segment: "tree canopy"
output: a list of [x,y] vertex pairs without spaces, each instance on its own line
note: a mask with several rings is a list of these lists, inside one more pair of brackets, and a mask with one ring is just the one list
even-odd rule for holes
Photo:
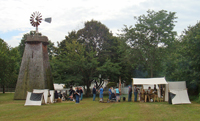
[[200,91],[200,80],[199,76],[200,72],[200,64],[199,66],[200,56],[199,52],[200,48],[200,23],[198,22],[197,24],[193,26],[189,26],[187,30],[186,28],[183,32],[183,33],[179,39],[174,43],[173,48],[174,51],[171,51],[170,57],[168,57],[167,65],[166,74],[169,80],[185,80],[187,83],[189,89],[189,93],[192,94],[198,94]]
[[1,85],[3,88],[3,93],[5,93],[5,87],[12,84],[15,84],[17,80],[17,75],[19,67],[18,63],[19,59],[19,54],[17,48],[13,48],[9,47],[5,41],[1,39],[0,40],[0,64],[1,62],[0,67],[0,81]]
[[[86,22],[84,28],[77,31],[73,31],[68,33],[64,40],[58,43],[58,47],[56,50],[56,54],[53,60],[53,69],[56,73],[53,74],[56,82],[63,82],[66,84],[70,84],[83,85],[87,87],[87,94],[90,95],[90,86],[92,82],[96,83],[97,87],[101,86],[104,82],[103,79],[111,79],[115,75],[119,75],[121,67],[117,62],[115,56],[116,53],[114,52],[119,45],[118,39],[112,36],[112,33],[110,33],[108,28],[104,25],[97,21],[92,20]],[[101,79],[99,79],[99,75],[101,75]]]
[[174,42],[176,33],[173,29],[175,25],[174,23],[176,22],[175,12],[170,12],[168,13],[167,11],[163,10],[156,12],[152,10],[148,10],[147,15],[143,15],[134,18],[137,20],[135,27],[130,26],[129,29],[126,25],[123,30],[124,34],[123,37],[125,38],[126,42],[133,50],[135,58],[137,65],[143,65],[143,66],[148,73],[148,77],[153,77],[157,75],[157,74],[153,72],[160,70],[163,58],[165,54],[164,50]]

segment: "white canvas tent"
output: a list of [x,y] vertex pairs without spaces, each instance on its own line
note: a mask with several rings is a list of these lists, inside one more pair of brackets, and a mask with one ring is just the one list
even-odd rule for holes
[[54,90],[50,90],[50,94],[51,96],[50,97],[51,103],[54,103]]
[[[191,104],[190,100],[189,99],[186,86],[186,82],[184,81],[179,81],[175,82],[168,82],[169,86],[168,84],[167,88],[169,91],[171,93],[175,95],[171,100],[172,104]],[[167,100],[169,96],[168,97],[168,93],[166,96]]]
[[[150,86],[162,84],[168,85],[167,80],[166,82],[165,77],[160,77],[158,78],[132,78],[133,80],[133,85],[143,85],[144,89],[148,87],[148,86],[152,87]],[[168,94],[168,91],[165,87],[165,95]],[[160,97],[160,89],[158,89],[158,97]],[[166,98],[165,101],[168,101]],[[157,89],[157,86],[156,87]]]
[[26,99],[24,107],[25,106],[40,106],[45,103],[44,100],[44,94],[42,93],[37,93],[27,92],[27,95]]
[[49,93],[49,89],[33,89],[33,93],[44,93],[44,96],[45,104],[50,103],[52,103],[48,101],[51,99],[47,99],[50,97],[48,97]]
[[63,84],[58,84],[54,83],[54,89],[57,90],[63,90],[65,85]]

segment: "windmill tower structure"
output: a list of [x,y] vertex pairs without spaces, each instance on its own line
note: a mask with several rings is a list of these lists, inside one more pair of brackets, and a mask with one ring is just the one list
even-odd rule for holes
[[[48,39],[46,36],[42,36],[38,31],[38,25],[40,25],[42,18],[41,14],[39,12],[35,12],[31,15],[30,20],[31,24],[35,27],[36,27],[36,33],[33,35],[28,35],[27,38],[24,51],[20,69],[19,73],[16,87],[15,92],[14,99],[26,99],[27,91],[32,92],[34,88],[35,89],[48,89],[53,90],[54,88],[53,83],[53,79],[50,66],[48,53],[47,46],[49,44]],[[51,23],[51,18],[46,18],[47,22]]]

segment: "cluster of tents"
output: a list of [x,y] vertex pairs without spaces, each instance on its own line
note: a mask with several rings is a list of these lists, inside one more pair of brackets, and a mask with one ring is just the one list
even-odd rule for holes
[[[189,99],[186,86],[186,82],[184,81],[168,82],[166,81],[164,77],[160,77],[162,78],[132,78],[133,80],[133,85],[142,85],[142,88],[145,89],[149,87],[154,87],[155,84],[157,89],[158,87],[158,92],[157,90],[158,96],[159,98],[163,98],[164,101],[168,101],[170,105],[171,104],[191,104],[190,100]],[[164,94],[162,96],[161,94],[161,90],[162,90]],[[162,87],[162,89],[160,88]]]
[[54,90],[44,89],[33,89],[33,92],[27,92],[27,98],[26,96],[25,106],[41,106],[43,104],[47,104],[54,103]]
[[[148,89],[146,88],[151,87],[153,88],[155,84],[156,85],[158,96],[159,98],[163,98],[164,101],[168,101],[170,105],[171,104],[191,104],[190,100],[189,99],[186,86],[186,82],[184,81],[171,82],[167,82],[164,77],[160,78],[132,78],[133,80],[133,85],[142,85],[143,90],[144,89]],[[47,104],[54,103],[54,90],[44,89],[33,89],[33,92],[27,92],[26,103],[25,101],[25,106],[40,106],[43,104]],[[160,91],[163,90],[163,96]],[[162,89],[161,88],[162,86]]]

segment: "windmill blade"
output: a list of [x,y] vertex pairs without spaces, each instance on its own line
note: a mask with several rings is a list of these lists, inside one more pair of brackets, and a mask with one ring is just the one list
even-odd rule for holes
[[43,20],[49,23],[51,23],[52,19],[51,17],[50,18],[46,18]]

